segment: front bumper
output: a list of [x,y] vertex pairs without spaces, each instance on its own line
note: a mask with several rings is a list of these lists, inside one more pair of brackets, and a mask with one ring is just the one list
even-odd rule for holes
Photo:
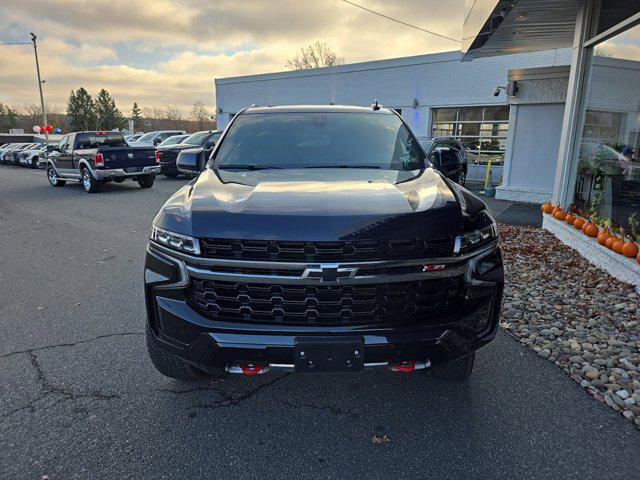
[[[204,316],[191,306],[187,293],[192,278],[229,276],[236,282],[235,274],[211,273],[210,263],[217,261],[201,259],[176,253],[152,243],[147,250],[145,269],[145,290],[148,324],[152,339],[163,348],[206,371],[210,369],[246,362],[287,368],[293,366],[296,338],[313,336],[324,337],[357,337],[363,340],[365,366],[407,362],[440,363],[464,356],[488,343],[494,338],[498,323],[502,297],[503,277],[501,254],[497,244],[486,249],[480,254],[461,261],[457,258],[449,272],[427,272],[422,275],[455,274],[462,272],[465,278],[456,315],[448,320],[428,318],[423,322],[407,324],[395,323],[340,325],[300,325],[246,322],[221,318],[212,319]],[[489,258],[500,263],[485,279],[476,277],[475,271],[483,260]],[[244,281],[268,281],[268,278],[258,276]],[[354,284],[360,280],[352,278],[344,281]],[[313,282],[317,279],[305,278],[304,282]],[[365,278],[369,283],[375,279]]]
[[145,175],[158,174],[160,173],[160,165],[155,165],[153,166],[148,166],[144,167],[139,171],[127,171],[124,169],[93,169],[92,172],[95,178],[101,180],[106,180],[116,178],[125,178],[136,177]]

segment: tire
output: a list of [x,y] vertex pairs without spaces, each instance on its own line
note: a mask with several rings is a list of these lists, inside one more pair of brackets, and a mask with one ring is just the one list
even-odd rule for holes
[[36,169],[37,167],[38,161],[38,157],[33,157],[31,158],[31,162],[28,166],[33,169]]
[[141,188],[150,188],[153,186],[155,179],[155,175],[147,175],[139,177],[137,181]]
[[448,380],[461,381],[467,380],[471,375],[475,362],[475,351],[465,356],[447,363],[435,365],[426,370],[432,377]]
[[81,182],[85,191],[88,193],[95,193],[99,192],[100,188],[100,182],[94,178],[89,169],[85,167],[81,171]]
[[47,169],[47,177],[49,181],[50,184],[54,187],[60,187],[65,186],[66,182],[65,180],[61,180],[54,168],[50,165]]
[[466,182],[466,171],[464,171],[459,174],[457,183],[461,186],[464,186]]
[[195,381],[212,380],[224,376],[224,369],[220,368],[219,372],[212,374],[203,371],[191,365],[175,355],[161,348],[157,343],[151,330],[147,327],[146,330],[146,341],[148,353],[154,367],[162,374],[167,377],[183,381],[191,382]]

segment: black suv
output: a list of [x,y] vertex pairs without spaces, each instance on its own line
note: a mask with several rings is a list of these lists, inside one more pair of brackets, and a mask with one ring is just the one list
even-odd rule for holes
[[420,142],[427,154],[428,159],[431,164],[448,178],[459,184],[464,186],[467,177],[468,167],[468,161],[465,147],[461,142],[454,138],[450,137],[435,137],[430,140],[421,139]]
[[179,144],[168,145],[164,146],[160,145],[156,150],[156,157],[160,165],[162,174],[170,178],[176,178],[179,173],[176,163],[177,158],[183,151],[188,150],[188,154],[197,156],[200,155],[204,156],[210,154],[221,134],[219,131],[200,131],[192,134]]
[[229,373],[259,374],[270,369],[288,369],[306,373],[359,372],[366,368],[385,367],[394,371],[425,371],[458,379],[468,378],[474,365],[475,351],[495,338],[503,289],[503,269],[496,222],[483,202],[433,169],[413,133],[395,112],[380,107],[298,106],[245,109],[236,116],[215,147],[204,171],[170,198],[155,217],[146,256],[144,277],[147,312],[147,345],[152,362],[162,374],[186,381]]

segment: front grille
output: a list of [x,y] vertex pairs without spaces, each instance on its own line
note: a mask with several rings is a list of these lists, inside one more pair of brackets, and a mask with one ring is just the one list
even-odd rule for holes
[[177,153],[172,151],[158,151],[159,155],[159,159],[161,163],[171,163],[175,161],[177,157]]
[[333,241],[322,242],[250,240],[207,238],[201,239],[203,255],[208,258],[267,261],[310,262],[345,262],[375,260],[406,259],[418,259],[451,255],[453,251],[454,237],[436,237],[427,240],[417,239]]
[[458,298],[463,281],[461,276],[415,281],[342,286],[334,285],[305,286],[301,285],[240,283],[209,280],[192,279],[187,297],[193,308],[207,318],[262,323],[274,323],[308,325],[337,325],[403,323],[439,323],[459,305]]

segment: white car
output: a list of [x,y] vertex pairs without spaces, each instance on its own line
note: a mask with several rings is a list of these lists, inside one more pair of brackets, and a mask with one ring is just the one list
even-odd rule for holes
[[22,151],[18,154],[19,159],[19,163],[23,166],[33,168],[38,168],[39,160],[43,159],[46,155],[47,148],[46,144],[38,144],[37,146],[31,149],[26,150]]
[[13,143],[1,149],[0,150],[0,162],[4,162],[9,159],[6,158],[6,154],[15,150],[19,150],[24,148],[30,145],[30,143]]
[[129,146],[141,147],[154,148],[160,144],[163,141],[172,136],[177,135],[182,135],[187,133],[183,130],[165,130],[163,131],[155,131],[147,133],[141,136],[138,140],[133,142],[129,142]]

